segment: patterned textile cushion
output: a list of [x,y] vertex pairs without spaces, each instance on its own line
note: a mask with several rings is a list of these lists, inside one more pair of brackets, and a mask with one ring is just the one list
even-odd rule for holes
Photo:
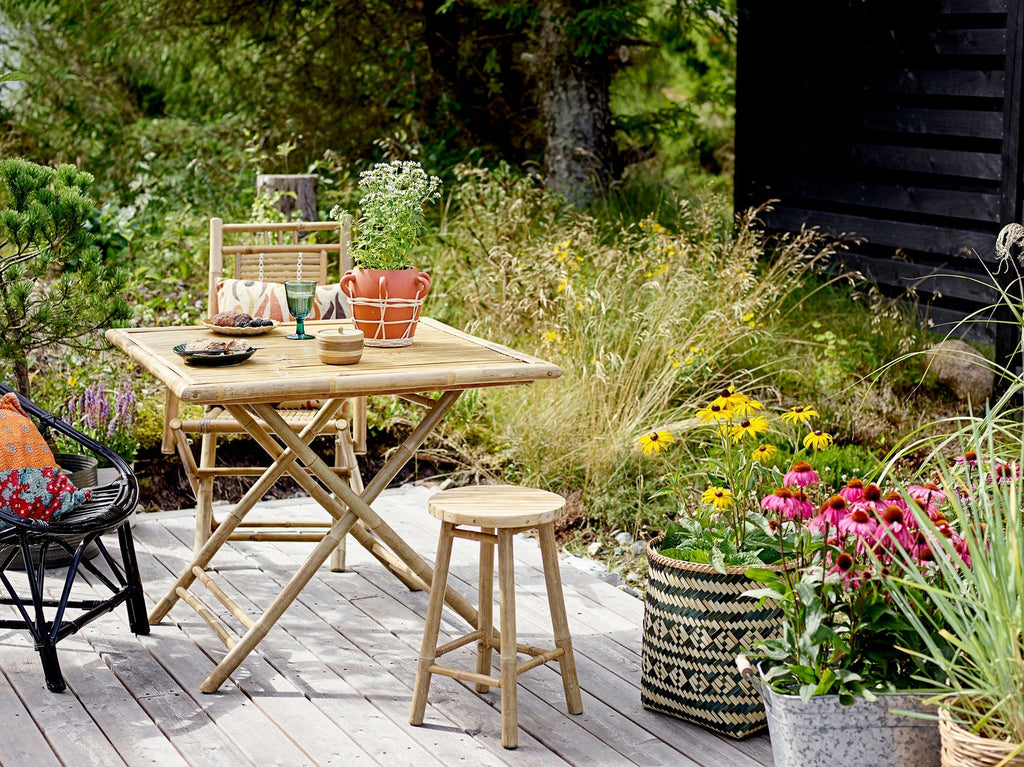
[[[217,286],[217,300],[219,311],[241,311],[253,316],[279,321],[288,321],[291,317],[289,312],[283,283],[275,283],[252,280],[220,279]],[[313,320],[342,319],[346,317],[347,298],[342,292],[338,283],[328,285],[321,285],[317,287],[314,299],[313,313],[306,319]]]
[[91,497],[90,491],[77,489],[56,464],[54,456],[31,420],[23,410],[15,394],[9,393],[0,398],[0,507],[16,515],[48,521],[64,514]]

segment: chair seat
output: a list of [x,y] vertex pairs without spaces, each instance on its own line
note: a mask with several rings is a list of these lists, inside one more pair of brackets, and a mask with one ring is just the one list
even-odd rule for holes
[[468,525],[489,528],[508,528],[531,527],[552,522],[559,518],[565,505],[565,500],[561,495],[538,489],[505,485],[471,486],[450,489],[434,494],[429,501],[428,508],[431,515],[443,521],[458,525]]

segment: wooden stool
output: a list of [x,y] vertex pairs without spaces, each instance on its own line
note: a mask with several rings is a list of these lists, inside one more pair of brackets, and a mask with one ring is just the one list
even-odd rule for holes
[[[477,692],[487,692],[492,685],[501,689],[502,746],[515,749],[518,741],[517,706],[517,675],[551,660],[558,660],[569,713],[580,714],[583,708],[562,593],[553,523],[560,515],[565,503],[561,496],[541,490],[509,486],[482,486],[458,488],[437,493],[429,501],[429,512],[442,523],[409,723],[422,725],[432,673],[474,682]],[[516,643],[513,534],[531,528],[538,528],[555,648],[549,650]],[[477,541],[481,546],[479,570],[479,622],[475,630],[440,647],[437,643],[453,542],[454,537]],[[435,664],[436,657],[474,641],[478,643],[476,673]],[[494,543],[498,546],[500,609],[500,635],[494,631],[492,621]],[[500,678],[490,674],[492,648],[500,652]],[[517,653],[529,654],[532,659],[517,665]]]

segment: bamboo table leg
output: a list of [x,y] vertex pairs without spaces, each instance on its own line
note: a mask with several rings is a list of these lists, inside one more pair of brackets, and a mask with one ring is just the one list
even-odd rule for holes
[[[188,589],[195,580],[193,568],[198,567],[204,569],[240,522],[270,488],[273,483],[287,471],[296,458],[295,452],[287,449],[279,454],[274,462],[247,492],[233,510],[217,528],[175,583],[153,609],[149,617],[150,624],[158,624],[179,599],[177,591],[180,588]],[[341,405],[341,401],[334,401],[325,404],[310,423],[303,430],[297,439],[310,439],[322,429],[323,424],[330,420]]]
[[[333,472],[321,458],[292,432],[272,407],[267,405],[254,405],[252,409],[272,427],[286,445],[296,453],[310,472],[314,474],[357,515],[363,524],[426,586],[432,583],[433,569],[368,505],[411,457],[459,396],[460,391],[445,392],[412,433],[396,450],[393,456],[367,486],[362,494],[357,494]],[[474,626],[478,620],[477,609],[450,587],[446,591],[445,602]],[[366,540],[358,534],[362,527],[353,527],[357,541],[366,546]]]
[[[397,474],[456,401],[461,392],[448,390],[437,401],[427,401],[427,412],[421,422],[398,448],[360,495],[355,492],[335,474],[309,446],[310,434],[340,406],[340,399],[332,410],[327,403],[301,434],[291,430],[271,405],[227,406],[245,429],[275,461],[214,533],[183,575],[153,611],[156,622],[163,617],[178,598],[178,589],[188,589],[195,579],[194,567],[203,568],[273,481],[286,471],[335,518],[332,526],[260,618],[254,622],[200,686],[202,692],[214,692],[257,645],[305,586],[341,539],[349,532],[402,581],[429,588],[434,572],[369,505]],[[478,622],[477,610],[449,586],[444,593],[445,602],[472,624]],[[304,464],[304,470],[293,467],[296,459]],[[256,418],[262,418],[270,431],[260,426]],[[271,437],[269,431],[275,434],[284,447]]]

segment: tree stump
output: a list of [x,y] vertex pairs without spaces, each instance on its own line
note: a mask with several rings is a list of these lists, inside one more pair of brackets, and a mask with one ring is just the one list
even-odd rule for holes
[[300,221],[315,221],[319,218],[318,214],[316,184],[319,177],[315,174],[288,174],[282,175],[258,174],[256,184],[257,194],[272,196],[278,192],[283,192],[277,206],[291,222],[297,210]]

